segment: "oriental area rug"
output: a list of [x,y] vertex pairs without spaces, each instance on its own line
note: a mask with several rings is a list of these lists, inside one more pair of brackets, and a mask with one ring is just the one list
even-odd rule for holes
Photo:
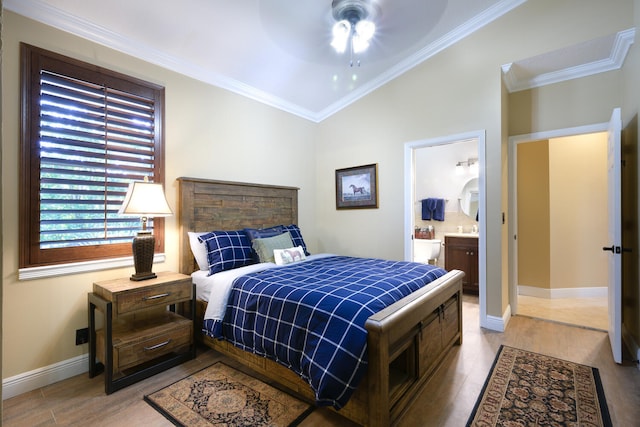
[[218,361],[209,367],[143,398],[147,402],[175,425],[192,427],[227,426],[269,426],[280,427],[295,426],[312,411],[313,407],[261,381],[232,368]]
[[497,353],[495,361],[466,426],[612,426],[598,370],[592,367],[502,345]]

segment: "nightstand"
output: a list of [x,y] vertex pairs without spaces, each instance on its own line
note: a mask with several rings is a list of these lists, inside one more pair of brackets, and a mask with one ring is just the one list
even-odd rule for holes
[[[156,278],[143,281],[132,281],[128,278],[97,282],[93,283],[93,292],[88,294],[89,338],[89,378],[93,377],[104,371],[105,375],[105,393],[108,394],[195,357],[194,321],[195,305],[195,289],[190,276],[176,273],[164,272],[158,274]],[[104,319],[101,329],[96,330],[96,309],[103,313]]]

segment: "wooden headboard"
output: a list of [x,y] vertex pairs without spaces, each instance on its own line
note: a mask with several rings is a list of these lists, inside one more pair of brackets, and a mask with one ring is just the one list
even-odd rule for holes
[[236,230],[246,228],[263,228],[281,224],[298,224],[298,188],[256,184],[181,177],[177,179],[179,188],[178,203],[178,211],[180,255],[180,273],[190,274],[197,269],[191,250],[187,231],[206,232],[216,230]]

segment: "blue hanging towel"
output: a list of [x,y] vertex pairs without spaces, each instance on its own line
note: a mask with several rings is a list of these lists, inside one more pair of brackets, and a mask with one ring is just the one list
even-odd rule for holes
[[431,220],[432,215],[431,214],[432,210],[429,202],[433,199],[424,199],[421,201],[422,205],[422,220]]
[[435,208],[432,216],[434,220],[443,221],[444,221],[445,213],[445,200],[440,198],[439,199],[435,199]]
[[444,221],[445,200],[437,198],[428,198],[422,200],[422,220],[432,220]]

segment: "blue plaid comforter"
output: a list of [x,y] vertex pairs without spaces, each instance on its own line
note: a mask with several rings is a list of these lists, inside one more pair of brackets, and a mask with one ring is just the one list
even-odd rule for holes
[[234,282],[222,326],[223,337],[242,349],[274,360],[294,371],[308,382],[316,394],[316,405],[333,406],[338,409],[345,405],[364,374],[367,363],[367,332],[364,326],[368,317],[446,273],[443,269],[423,264],[354,257],[332,256],[265,270],[239,277]]

